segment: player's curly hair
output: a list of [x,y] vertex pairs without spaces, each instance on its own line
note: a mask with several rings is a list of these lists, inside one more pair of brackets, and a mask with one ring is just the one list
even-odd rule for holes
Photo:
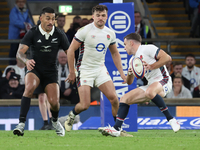
[[136,33],[131,33],[127,35],[123,38],[129,40],[134,40],[140,43],[142,42],[142,38],[141,38],[140,34]]
[[92,8],[92,13],[93,15],[95,11],[97,11],[101,12],[105,10],[108,11],[108,10],[107,6],[103,5],[97,5]]

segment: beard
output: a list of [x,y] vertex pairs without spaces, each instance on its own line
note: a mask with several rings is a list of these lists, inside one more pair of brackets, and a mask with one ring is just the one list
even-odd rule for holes
[[195,66],[193,65],[188,65],[187,67],[190,69],[191,69]]

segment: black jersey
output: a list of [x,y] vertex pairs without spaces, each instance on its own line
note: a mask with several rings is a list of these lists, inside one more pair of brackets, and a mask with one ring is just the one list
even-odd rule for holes
[[50,35],[48,40],[45,39],[45,35],[42,35],[42,34],[39,29],[39,26],[35,26],[29,30],[24,37],[21,42],[21,44],[27,45],[30,49],[31,53],[31,58],[29,59],[34,59],[34,60],[36,63],[34,69],[39,70],[47,71],[50,70],[54,70],[58,68],[56,66],[57,54],[59,50],[60,49],[67,50],[69,46],[69,43],[67,38],[65,34],[61,31],[55,27],[54,30],[54,32],[52,36]]

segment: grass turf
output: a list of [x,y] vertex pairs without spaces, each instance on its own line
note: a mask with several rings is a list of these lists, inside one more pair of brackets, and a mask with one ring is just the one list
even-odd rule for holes
[[0,150],[64,150],[62,149],[69,150],[130,150],[128,149],[135,150],[194,150],[200,150],[200,143],[199,145],[200,138],[200,130],[181,130],[177,133],[175,133],[171,130],[138,130],[138,132],[131,132],[130,134],[134,135],[134,137],[119,137],[103,136],[96,130],[80,130],[68,132],[67,131],[65,137],[58,137],[54,131],[48,131],[36,130],[34,131],[25,131],[24,136],[20,137],[13,135],[12,131],[0,131]]

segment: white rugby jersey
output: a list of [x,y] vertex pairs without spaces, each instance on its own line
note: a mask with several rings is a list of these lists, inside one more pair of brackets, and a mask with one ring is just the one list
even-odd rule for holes
[[190,80],[190,91],[193,92],[194,88],[198,86],[200,83],[200,68],[195,66],[194,65],[194,69],[190,72],[188,70],[187,66],[185,66],[182,71],[182,75],[189,80]]
[[[151,64],[150,65],[154,63],[158,60],[157,57],[158,54],[160,50],[161,49],[155,46],[156,45],[149,44],[147,45],[140,45],[134,57],[133,55],[129,61],[129,68],[130,66],[131,60],[135,57],[139,57],[143,62],[144,60],[147,64]],[[160,83],[163,85],[170,79],[171,81],[171,79],[165,65],[164,66],[153,70],[146,71],[145,73],[145,77],[148,81],[148,84],[150,84],[156,81],[166,82],[164,83]],[[160,80],[164,79],[163,80],[163,81]]]
[[106,26],[102,29],[97,28],[94,24],[95,23],[92,23],[85,26],[78,30],[74,37],[77,41],[82,43],[80,48],[79,49],[79,56],[77,64],[77,71],[78,71],[82,69],[87,70],[98,68],[101,66],[104,66],[105,59],[105,55],[108,47],[109,47],[109,45],[115,44],[116,40],[116,36],[114,32]]

